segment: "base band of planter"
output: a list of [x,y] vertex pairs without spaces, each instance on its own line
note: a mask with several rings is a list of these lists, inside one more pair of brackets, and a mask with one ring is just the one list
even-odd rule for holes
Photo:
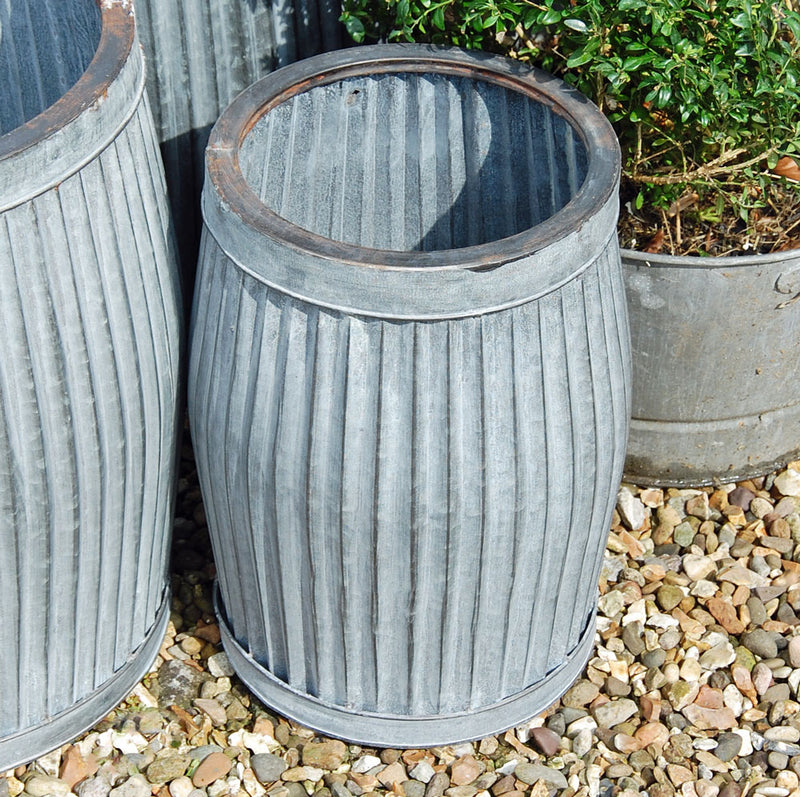
[[156,621],[144,641],[123,667],[119,670],[98,689],[65,711],[17,734],[0,739],[0,773],[32,760],[64,744],[90,728],[125,698],[147,672],[157,655],[165,634],[170,615],[171,594],[167,588],[157,615]]
[[[800,429],[800,404],[754,415],[715,421],[663,421],[632,418],[625,477],[641,485],[697,486],[722,482],[733,482],[754,477],[781,467],[800,456],[797,440],[787,436],[786,430]],[[658,461],[652,460],[652,452],[658,452]],[[698,470],[698,463],[702,463],[703,470]]]
[[565,658],[562,664],[539,681],[520,692],[492,705],[457,714],[413,717],[353,711],[325,702],[291,687],[264,668],[236,641],[225,620],[225,611],[219,593],[218,584],[214,586],[214,606],[220,629],[223,646],[237,674],[261,700],[287,718],[331,736],[370,746],[402,748],[422,748],[475,740],[497,734],[528,720],[550,705],[571,686],[580,675],[592,651],[595,631],[595,614],[591,615],[577,645]]

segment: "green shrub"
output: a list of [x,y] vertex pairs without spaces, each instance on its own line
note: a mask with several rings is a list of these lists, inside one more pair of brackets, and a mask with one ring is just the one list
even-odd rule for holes
[[749,209],[769,201],[764,189],[778,181],[769,173],[780,157],[800,152],[800,14],[793,3],[758,0],[540,0],[345,0],[343,20],[356,40],[427,41],[500,52],[534,64],[567,80],[593,99],[613,122],[623,148],[625,170],[635,208],[647,202],[664,208],[687,190],[714,195],[711,213],[729,204],[745,219]]

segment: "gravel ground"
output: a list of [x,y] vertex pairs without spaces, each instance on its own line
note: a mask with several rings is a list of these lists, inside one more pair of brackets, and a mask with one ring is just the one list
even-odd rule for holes
[[600,581],[600,607],[595,651],[582,677],[557,704],[525,726],[475,743],[422,750],[374,750],[320,737],[271,713],[236,679],[221,648],[210,601],[214,569],[191,452],[186,447],[183,458],[173,556],[173,615],[169,631],[153,668],[125,702],[79,740],[0,778],[0,795],[78,795],[82,797],[219,797],[223,795],[286,797],[374,797],[390,793],[399,797],[553,797],[594,796],[703,797],[800,797],[800,461],[765,477],[717,488],[657,490],[622,485]]

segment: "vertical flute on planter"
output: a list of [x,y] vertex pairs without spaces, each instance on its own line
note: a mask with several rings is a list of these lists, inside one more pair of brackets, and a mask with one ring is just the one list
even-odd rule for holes
[[169,232],[168,203],[152,120],[144,93],[144,71],[129,0],[2,0],[0,8],[0,236],[0,654],[0,772],[31,759],[71,739],[98,720],[126,696],[156,657],[169,615],[167,560],[172,521],[177,454],[182,345],[182,324],[177,260]]
[[275,72],[240,95],[223,113],[210,138],[203,203],[205,225],[193,314],[188,404],[198,468],[219,574],[219,612],[224,644],[235,670],[255,693],[281,713],[327,734],[379,746],[419,747],[487,736],[526,720],[555,700],[581,672],[593,644],[597,578],[624,458],[629,412],[630,369],[627,318],[616,232],[619,150],[611,126],[591,103],[556,79],[497,56],[421,46],[391,45],[357,48],[307,60]]
[[210,130],[221,112],[239,92],[274,69],[302,58],[342,47],[344,30],[337,20],[341,12],[339,0],[136,0],[137,25],[146,56],[148,91],[161,146],[185,276],[186,290],[190,290],[197,258],[197,247],[201,232],[200,201],[204,170],[204,152]]

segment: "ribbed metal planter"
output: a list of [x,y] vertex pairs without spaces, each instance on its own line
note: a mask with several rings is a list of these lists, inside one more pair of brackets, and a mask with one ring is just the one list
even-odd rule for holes
[[167,556],[172,520],[181,344],[177,266],[168,231],[168,205],[151,116],[143,95],[143,65],[128,0],[41,0],[0,2],[0,268],[0,744],[0,771],[30,760],[81,733],[122,700],[155,658],[168,619]]
[[340,0],[135,0],[138,30],[145,52],[148,72],[147,85],[163,155],[175,224],[189,291],[194,273],[201,229],[200,200],[204,171],[204,152],[211,126],[236,94],[276,68],[315,54],[339,49],[343,44],[343,29],[338,20],[341,10]]
[[627,478],[642,484],[683,486],[727,482],[762,474],[800,456],[800,392],[797,385],[800,361],[800,253],[796,251],[751,256],[702,258],[644,254],[623,249],[622,253],[629,307],[633,356],[633,415],[625,469]]
[[212,132],[204,197],[205,228],[194,311],[189,402],[198,468],[219,570],[223,640],[234,667],[252,690],[280,712],[328,734],[370,744],[415,747],[485,736],[523,721],[556,699],[582,670],[593,643],[596,581],[623,461],[628,420],[629,356],[626,313],[616,237],[618,149],[610,127],[593,105],[555,79],[497,57],[429,47],[392,45],[321,56],[276,72],[236,98]]

